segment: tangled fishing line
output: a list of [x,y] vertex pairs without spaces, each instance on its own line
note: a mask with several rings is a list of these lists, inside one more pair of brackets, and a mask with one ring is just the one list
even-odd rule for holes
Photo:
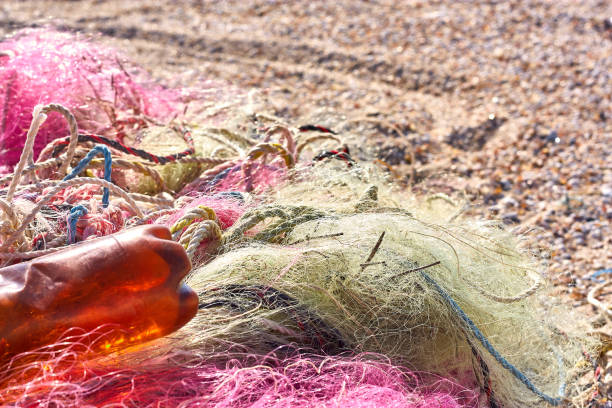
[[[86,64],[80,66],[97,103],[98,109],[71,109],[59,103],[32,106],[33,115],[24,140],[21,132],[27,103],[33,98],[17,72],[0,65],[5,88],[2,146],[22,146],[16,161],[13,148],[0,151],[8,160],[0,180],[0,262],[9,265],[78,247],[86,242],[145,224],[167,225],[172,239],[184,248],[193,266],[185,281],[199,296],[198,315],[176,332],[138,346],[124,348],[126,333],[104,326],[92,332],[68,331],[56,343],[6,359],[0,379],[0,399],[10,406],[157,406],[256,407],[330,406],[455,407],[463,406],[516,407],[579,403],[585,391],[573,381],[588,368],[584,356],[596,353],[597,341],[586,337],[579,318],[547,295],[542,268],[535,257],[521,248],[521,240],[494,222],[461,218],[453,201],[432,204],[436,199],[421,201],[391,186],[377,170],[353,159],[341,135],[321,125],[290,126],[266,115],[234,115],[242,121],[239,127],[210,126],[180,116],[178,92],[138,82],[109,52],[79,41],[81,53],[104,56],[95,69]],[[12,42],[14,63],[28,66],[32,58],[17,36]],[[26,45],[48,35],[65,44],[65,34],[37,32],[22,35]],[[152,93],[161,89],[164,111],[153,110]],[[100,75],[109,65],[112,72],[110,86]],[[65,104],[74,103],[69,94],[77,89],[68,87]],[[121,94],[108,104],[108,92]]]

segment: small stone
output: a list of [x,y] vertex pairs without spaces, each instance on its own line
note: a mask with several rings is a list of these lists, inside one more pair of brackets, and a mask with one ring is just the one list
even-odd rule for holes
[[505,196],[499,203],[500,205],[506,208],[514,208],[518,207],[518,201],[510,196]]
[[579,178],[573,177],[569,179],[567,184],[571,186],[571,187],[575,189],[579,187],[581,184],[581,182]]
[[512,213],[508,213],[503,215],[502,217],[502,221],[506,224],[508,225],[512,224],[516,224],[520,223],[520,220],[517,213],[513,212]]
[[592,230],[589,236],[593,239],[598,241],[602,240],[603,236],[602,232],[600,228],[597,228]]

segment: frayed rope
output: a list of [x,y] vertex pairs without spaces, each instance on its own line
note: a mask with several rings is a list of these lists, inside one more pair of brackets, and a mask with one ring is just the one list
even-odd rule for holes
[[82,205],[77,205],[70,210],[67,221],[68,228],[67,239],[67,245],[74,243],[76,238],[76,225],[80,217],[86,215],[89,211]]

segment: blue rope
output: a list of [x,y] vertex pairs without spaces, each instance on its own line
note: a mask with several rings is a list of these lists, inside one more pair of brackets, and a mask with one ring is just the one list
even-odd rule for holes
[[[63,181],[69,180],[75,177],[85,169],[86,167],[95,156],[100,153],[104,156],[104,180],[111,182],[111,171],[112,163],[111,152],[109,148],[103,145],[96,145],[73,169],[71,173],[66,176]],[[109,190],[105,187],[103,190],[102,203],[104,208],[108,207],[109,203]]]
[[554,406],[560,406],[565,390],[565,383],[561,384],[559,390],[560,397],[554,398],[545,394],[541,391],[519,370],[509,362],[492,346],[488,340],[475,324],[445,290],[434,281],[430,276],[423,272],[420,273],[428,283],[433,286],[436,290],[459,316],[467,326],[470,331],[479,341],[483,346],[505,369],[509,371],[522,383],[531,391],[546,402]]
[[612,268],[608,268],[606,269],[601,269],[593,273],[589,278],[590,279],[598,283],[602,283],[605,281],[598,279],[594,279],[602,275],[607,274],[612,274]]
[[76,238],[76,225],[79,218],[87,214],[88,210],[82,205],[77,205],[71,209],[68,218],[67,222],[68,226],[67,243],[68,245],[74,243]]

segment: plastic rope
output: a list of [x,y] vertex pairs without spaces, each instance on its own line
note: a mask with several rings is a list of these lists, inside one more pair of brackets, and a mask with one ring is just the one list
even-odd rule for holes
[[337,132],[334,131],[330,129],[319,125],[307,124],[306,125],[300,126],[298,129],[300,132],[315,131],[326,133],[331,133],[329,134],[337,135]]
[[77,205],[70,210],[67,220],[68,229],[67,238],[67,245],[74,243],[76,238],[76,226],[78,219],[87,214],[89,210],[82,205]]
[[[112,161],[111,152],[109,148],[103,145],[96,145],[73,169],[62,181],[66,181],[75,177],[82,172],[94,157],[99,153],[103,154],[104,158],[104,180],[111,182],[111,173]],[[103,190],[102,203],[104,208],[108,207],[109,203],[109,189],[105,187]]]
[[495,349],[484,335],[460,307],[442,287],[426,273],[422,272],[420,273],[428,283],[436,289],[436,290],[464,322],[469,330],[479,341],[483,346],[495,359],[499,363],[531,391],[546,402],[554,406],[559,406],[563,401],[566,385],[564,382],[560,384],[559,391],[560,397],[554,398],[542,392],[517,368],[508,361]]
[[[190,148],[184,151],[164,156],[155,155],[144,150],[128,146],[118,141],[98,135],[88,134],[78,134],[78,142],[83,143],[88,142],[92,142],[107,145],[124,153],[136,156],[156,164],[164,164],[176,161],[191,155],[194,154],[194,149]],[[55,156],[61,152],[68,144],[69,140],[65,139],[57,143],[53,151],[52,156]]]
[[602,269],[598,270],[592,274],[589,278],[590,280],[600,283],[602,283],[606,281],[599,279],[595,279],[603,275],[610,274],[612,274],[612,268],[605,268],[607,269]]

